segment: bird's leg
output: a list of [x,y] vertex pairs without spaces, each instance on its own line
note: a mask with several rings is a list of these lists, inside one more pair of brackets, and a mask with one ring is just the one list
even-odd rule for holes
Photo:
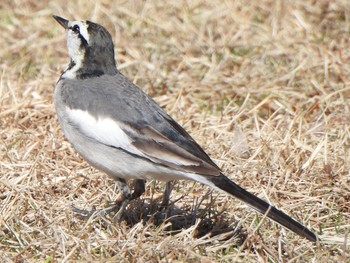
[[166,183],[165,192],[164,190],[163,199],[161,205],[161,207],[168,207],[170,198],[170,195],[173,188],[173,183],[174,182],[170,181]]
[[145,182],[144,180],[136,179],[134,185],[134,190],[132,194],[130,194],[130,190],[127,184],[120,184],[119,187],[122,196],[127,196],[125,195],[126,193],[128,197],[123,200],[119,200],[120,207],[117,213],[113,216],[113,221],[116,222],[120,221],[121,217],[123,214],[127,205],[128,205],[129,201],[139,198],[145,191]]
[[126,206],[127,206],[132,195],[131,194],[130,189],[127,183],[124,179],[120,179],[116,181],[116,183],[118,188],[119,194],[113,205],[105,209],[107,213],[108,214],[114,211],[118,210],[116,214],[113,217],[113,221],[116,222],[120,221],[121,217],[125,210]]
[[131,199],[129,200],[133,200],[139,198],[145,191],[145,180],[143,180],[137,179],[136,181],[135,179],[134,189],[133,194],[132,192]]

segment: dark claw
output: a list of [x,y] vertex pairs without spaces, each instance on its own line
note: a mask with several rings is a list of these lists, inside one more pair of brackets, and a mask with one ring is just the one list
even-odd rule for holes
[[117,211],[117,214],[119,214],[119,220],[123,212],[124,211],[119,211],[125,209],[126,204],[125,203],[123,207],[123,202],[116,202],[116,203],[109,206],[105,208],[98,210],[97,210],[95,206],[93,206],[91,211],[87,210],[80,209],[72,205],[70,205],[70,207],[75,214],[76,217],[82,220],[87,220],[92,216],[95,214],[97,215],[98,214],[104,216],[106,216],[113,212]]
[[88,211],[90,210],[83,210],[76,207],[72,205],[70,205],[70,207],[73,211],[74,212],[76,217],[78,217],[78,218],[83,220],[87,220],[95,213],[96,213],[97,210],[95,206],[92,207],[92,210]]

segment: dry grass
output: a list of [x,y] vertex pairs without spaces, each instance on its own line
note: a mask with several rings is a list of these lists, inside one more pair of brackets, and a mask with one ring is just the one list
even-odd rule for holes
[[[113,5],[105,1],[48,1],[2,0],[0,6],[0,96],[0,150],[0,258],[2,262],[118,261],[123,262],[213,262],[239,261],[244,262],[341,262],[349,258],[350,198],[350,101],[349,32],[350,4],[348,0],[330,1],[272,1],[119,1]],[[85,163],[64,139],[56,118],[52,103],[54,85],[68,60],[63,29],[51,18],[52,13],[71,19],[89,19],[104,25],[113,35],[120,70],[150,94],[191,133],[230,178],[261,197],[268,200],[320,234],[324,241],[318,245],[314,245],[257,214],[240,202],[222,194],[208,192],[209,188],[189,182],[178,182],[172,197],[173,203],[168,214],[158,213],[156,208],[163,184],[150,182],[143,198],[131,204],[124,222],[115,226],[107,219],[98,216],[86,222],[75,218],[68,205],[90,208],[94,205],[102,207],[115,198],[114,182]]]

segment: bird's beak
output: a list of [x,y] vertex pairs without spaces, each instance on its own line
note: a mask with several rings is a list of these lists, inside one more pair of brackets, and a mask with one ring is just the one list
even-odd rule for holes
[[68,28],[68,23],[69,21],[61,17],[53,15],[53,17],[60,25],[66,29]]

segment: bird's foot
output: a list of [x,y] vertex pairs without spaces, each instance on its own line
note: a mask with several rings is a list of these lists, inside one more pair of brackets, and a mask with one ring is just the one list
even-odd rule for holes
[[[127,204],[128,206],[129,201],[130,200],[126,199],[122,201],[121,204],[118,204],[118,208],[119,208],[115,215],[114,215],[112,219],[114,223],[120,222],[123,214],[124,214]],[[113,210],[116,211],[116,210],[117,209]]]
[[76,217],[83,220],[87,220],[93,215],[97,213],[97,210],[95,206],[93,206],[92,210],[86,210],[80,209],[72,205],[70,205],[70,207],[75,214]]
[[83,220],[87,220],[96,215],[100,215],[104,217],[105,217],[114,212],[116,212],[116,213],[112,218],[114,223],[115,222],[119,222],[122,217],[123,214],[127,205],[128,205],[129,199],[124,197],[120,196],[115,202],[107,207],[102,209],[97,210],[95,206],[93,206],[91,210],[88,210],[80,209],[72,205],[70,206],[73,211],[74,212],[76,217]]

